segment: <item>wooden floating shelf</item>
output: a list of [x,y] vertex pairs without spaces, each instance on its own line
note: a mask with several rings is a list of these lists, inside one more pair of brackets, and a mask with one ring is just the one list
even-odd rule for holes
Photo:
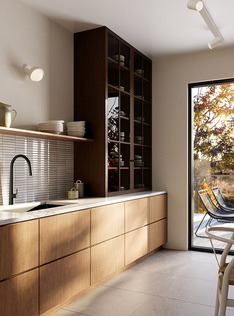
[[94,141],[94,140],[86,138],[72,136],[49,133],[46,133],[38,131],[27,130],[23,129],[13,128],[0,127],[0,134],[12,135],[16,136],[20,136],[36,138],[46,139],[63,141],[72,142],[90,142]]

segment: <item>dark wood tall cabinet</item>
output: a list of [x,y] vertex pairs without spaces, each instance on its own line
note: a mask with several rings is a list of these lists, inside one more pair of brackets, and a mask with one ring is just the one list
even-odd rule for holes
[[151,139],[152,81],[152,61],[106,27],[99,28],[74,34],[74,120],[87,120],[87,137],[94,138],[95,142],[75,145],[75,179],[82,179],[86,185],[86,195],[103,196],[150,190],[152,185],[152,158]]

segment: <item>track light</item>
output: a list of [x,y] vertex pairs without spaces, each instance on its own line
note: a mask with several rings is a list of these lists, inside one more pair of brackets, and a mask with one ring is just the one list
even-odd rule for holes
[[218,37],[217,36],[214,40],[209,43],[208,42],[208,47],[211,49],[215,47],[220,44],[223,40],[222,38]]
[[187,4],[187,7],[190,9],[198,11],[201,15],[210,30],[213,34],[215,38],[214,40],[209,43],[208,42],[208,47],[211,49],[218,45],[219,44],[223,41],[223,39],[219,31],[213,21],[203,2],[199,0],[189,0]]
[[38,81],[42,80],[42,79],[44,75],[44,70],[42,68],[34,66],[34,67],[27,65],[26,66],[25,64],[24,69],[25,72],[32,81]]
[[203,8],[204,5],[202,1],[198,0],[189,0],[187,4],[187,7],[190,9],[195,10],[200,12]]

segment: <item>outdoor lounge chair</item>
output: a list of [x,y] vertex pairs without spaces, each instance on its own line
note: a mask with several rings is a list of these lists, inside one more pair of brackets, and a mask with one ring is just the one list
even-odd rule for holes
[[[228,298],[229,286],[234,284],[234,258],[231,259],[230,262],[227,262],[227,256],[231,248],[234,244],[234,227],[221,227],[215,226],[217,227],[213,227],[207,228],[205,232],[210,240],[217,262],[219,266],[218,277],[217,292],[216,296],[215,311],[214,316],[226,316],[226,307],[229,306],[234,307],[234,299]],[[212,239],[220,241],[226,243],[226,245],[223,251],[219,262],[213,245]],[[220,232],[223,233],[231,233],[231,237],[226,237],[220,236]]]
[[201,190],[199,191],[198,192],[199,196],[203,204],[206,211],[206,212],[196,230],[195,233],[196,236],[202,238],[208,238],[208,237],[201,235],[198,234],[198,231],[201,226],[202,223],[207,215],[211,216],[206,225],[206,227],[211,224],[211,222],[213,219],[226,221],[227,222],[234,222],[234,212],[229,212],[225,211],[219,207],[216,206],[213,202],[207,190]]
[[217,202],[221,209],[222,209],[227,212],[233,212],[234,214],[234,206],[226,202],[224,198],[223,197],[223,196],[218,187],[214,187],[211,189],[214,196]]

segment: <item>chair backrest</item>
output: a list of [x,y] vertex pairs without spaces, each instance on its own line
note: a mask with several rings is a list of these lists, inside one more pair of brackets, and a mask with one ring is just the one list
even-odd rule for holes
[[[224,243],[226,243],[226,245],[223,250],[222,255],[220,258],[220,264],[218,263],[220,267],[224,267],[226,263],[226,259],[232,246],[234,245],[234,227],[227,227],[221,226],[218,226],[214,227],[210,227],[205,229],[206,236],[207,235],[210,239],[211,240],[212,239],[220,241]],[[214,253],[216,257],[217,263],[218,261],[218,257],[217,259],[216,253],[212,242],[211,245]],[[233,262],[232,265],[233,267],[234,263],[234,257],[231,261]],[[231,233],[231,236],[227,236],[227,233]],[[213,233],[215,232],[218,232],[218,234]]]
[[214,187],[212,188],[211,189],[213,194],[218,204],[222,206],[222,207],[226,207],[227,206],[221,192],[220,191],[218,187]]
[[208,214],[212,216],[217,211],[217,207],[214,204],[210,197],[209,192],[208,194],[207,190],[202,190],[198,191],[199,196]]

